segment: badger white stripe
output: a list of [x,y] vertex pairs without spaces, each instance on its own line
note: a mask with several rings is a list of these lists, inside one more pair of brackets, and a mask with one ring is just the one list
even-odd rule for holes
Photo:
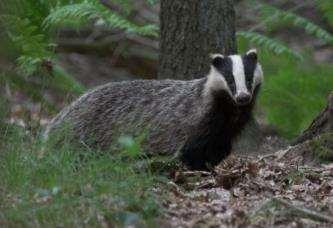
[[207,81],[204,87],[204,94],[209,96],[212,91],[217,91],[222,89],[225,90],[232,96],[232,94],[227,84],[226,80],[222,76],[215,68],[212,65],[209,73],[207,76]]
[[263,73],[261,65],[258,63],[257,63],[254,73],[254,77],[252,86],[253,90],[254,90],[257,85],[262,83],[263,81]]
[[236,96],[243,92],[248,94],[249,92],[246,86],[246,84],[244,68],[243,62],[241,56],[237,55],[232,55],[230,56],[229,56],[232,61],[233,72],[236,88]]

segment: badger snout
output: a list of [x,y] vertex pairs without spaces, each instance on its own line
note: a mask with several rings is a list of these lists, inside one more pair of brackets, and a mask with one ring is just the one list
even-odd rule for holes
[[242,92],[236,96],[236,101],[237,105],[246,105],[250,103],[252,98],[251,94],[243,92]]

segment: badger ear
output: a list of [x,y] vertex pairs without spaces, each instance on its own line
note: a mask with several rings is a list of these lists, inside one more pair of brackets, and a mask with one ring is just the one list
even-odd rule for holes
[[211,64],[216,68],[218,68],[222,66],[224,61],[224,57],[225,58],[223,55],[219,54],[211,54],[210,56],[211,60]]
[[255,60],[256,61],[258,57],[257,54],[257,50],[255,49],[250,49],[246,54],[247,57],[253,59],[251,60]]

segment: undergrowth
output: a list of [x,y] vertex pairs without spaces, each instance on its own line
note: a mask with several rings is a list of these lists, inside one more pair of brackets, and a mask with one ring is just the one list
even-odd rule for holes
[[99,153],[88,148],[74,148],[67,143],[55,146],[51,143],[47,145],[38,137],[33,137],[23,129],[10,124],[5,124],[2,117],[0,128],[0,222],[1,226],[18,227],[42,227],[103,226],[148,225],[154,223],[154,219],[160,212],[159,206],[156,202],[153,187],[161,178],[149,171],[149,163],[144,159],[139,160],[148,164],[148,169],[140,170],[135,166],[138,157],[133,155],[133,149],[129,155],[126,147],[118,153]]

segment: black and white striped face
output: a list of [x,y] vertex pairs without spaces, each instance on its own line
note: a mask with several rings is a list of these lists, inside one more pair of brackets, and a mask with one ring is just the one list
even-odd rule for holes
[[212,64],[211,68],[205,88],[206,92],[211,91],[215,91],[223,89],[228,92],[231,97],[232,97],[236,104],[241,106],[249,104],[251,102],[253,93],[258,86],[262,83],[263,79],[263,73],[260,65],[257,60],[257,53],[255,49],[249,51],[244,55],[235,55],[225,56],[218,54],[212,55]]

